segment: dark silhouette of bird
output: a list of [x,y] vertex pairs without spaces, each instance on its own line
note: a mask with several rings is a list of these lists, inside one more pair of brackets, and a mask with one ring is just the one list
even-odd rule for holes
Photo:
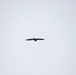
[[36,42],[38,40],[45,40],[42,38],[29,38],[31,39],[26,39],[26,41],[35,41]]

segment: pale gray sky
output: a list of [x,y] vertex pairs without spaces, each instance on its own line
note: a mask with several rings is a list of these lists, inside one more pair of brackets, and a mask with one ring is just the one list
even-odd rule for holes
[[[1,0],[0,3],[0,75],[76,75],[76,0]],[[35,41],[28,42],[24,40],[28,38],[33,38],[31,37],[42,37],[46,40],[44,41],[33,42]]]

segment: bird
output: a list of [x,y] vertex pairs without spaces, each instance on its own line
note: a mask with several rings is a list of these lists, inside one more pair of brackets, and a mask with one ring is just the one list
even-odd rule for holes
[[35,41],[36,42],[38,40],[46,40],[42,38],[29,38],[31,39],[26,39],[26,41]]

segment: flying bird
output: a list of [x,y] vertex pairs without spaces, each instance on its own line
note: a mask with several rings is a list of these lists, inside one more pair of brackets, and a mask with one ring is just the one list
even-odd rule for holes
[[29,38],[31,39],[26,39],[26,41],[35,41],[36,42],[38,40],[45,40],[42,38]]

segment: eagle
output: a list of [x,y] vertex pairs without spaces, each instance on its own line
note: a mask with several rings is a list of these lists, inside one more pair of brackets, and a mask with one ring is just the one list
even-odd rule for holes
[[42,38],[29,38],[31,39],[26,39],[26,41],[35,41],[36,42],[38,40],[46,40]]

